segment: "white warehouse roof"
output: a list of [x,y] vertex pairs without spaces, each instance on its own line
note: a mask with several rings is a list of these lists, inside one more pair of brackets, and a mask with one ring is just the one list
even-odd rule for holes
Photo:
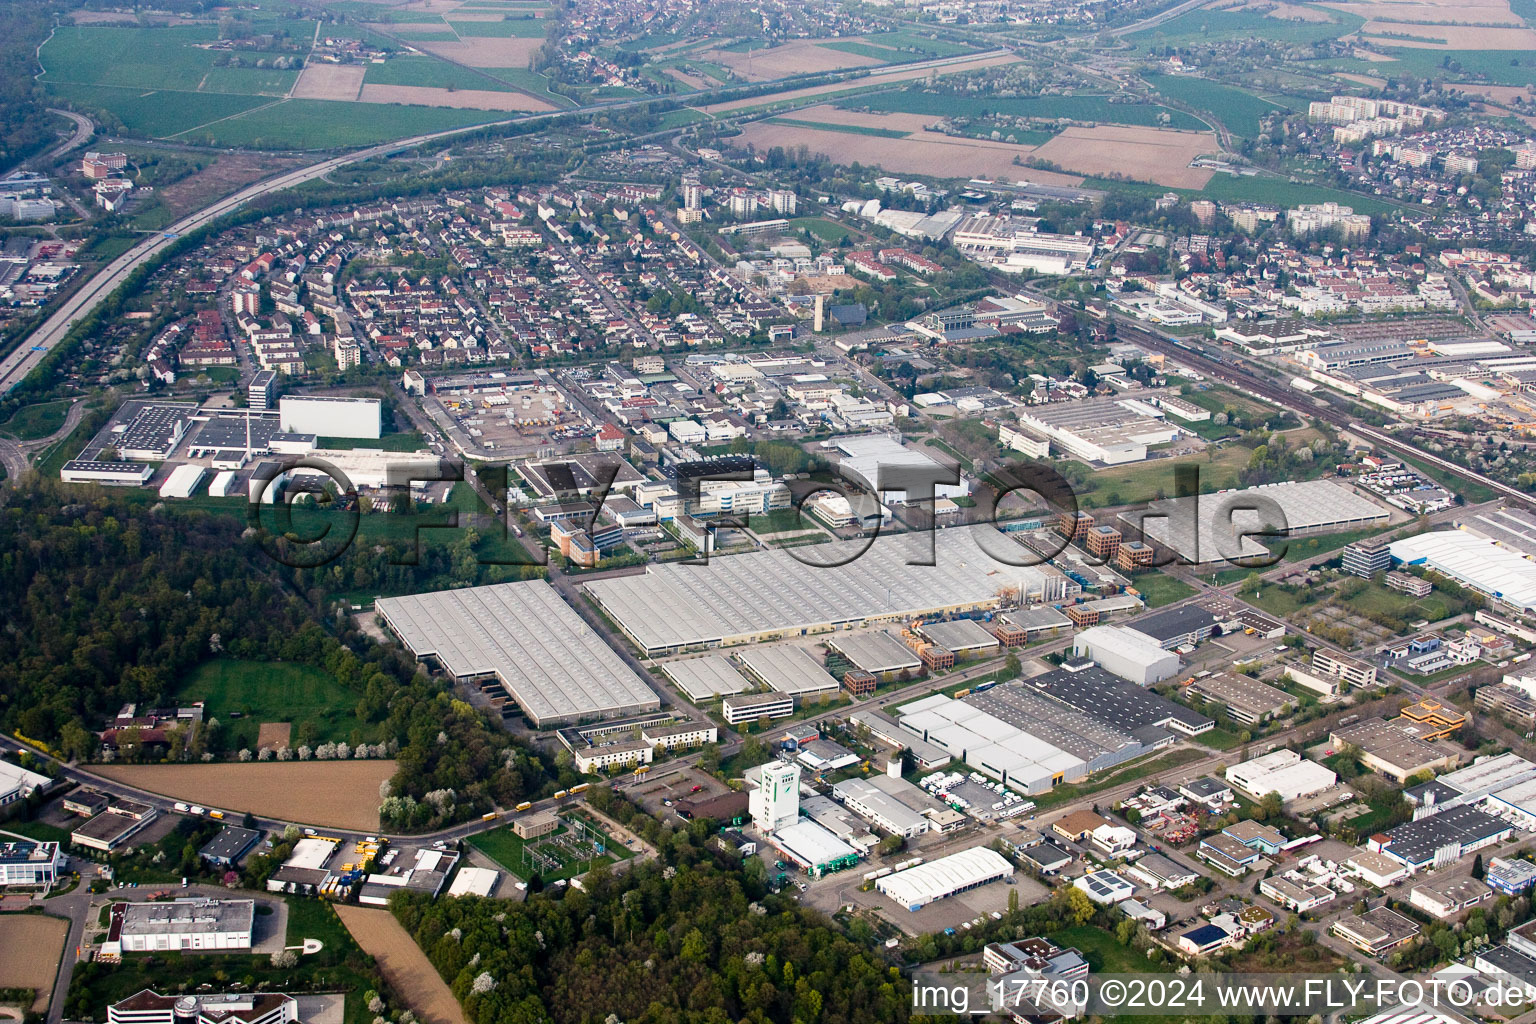
[[1154,501],[1145,512],[1124,513],[1121,519],[1141,528],[1147,540],[1174,551],[1191,562],[1200,563],[1264,555],[1268,550],[1249,534],[1258,532],[1265,524],[1264,509],[1270,501],[1278,508],[1287,531],[1293,536],[1303,532],[1387,522],[1388,509],[1331,480],[1271,483],[1241,490]]
[[784,645],[751,648],[740,655],[742,663],[775,691],[792,695],[833,691],[838,689],[838,682],[818,661],[802,648]]
[[375,607],[403,643],[418,657],[431,656],[456,678],[497,677],[536,726],[568,722],[593,717],[658,709],[659,699],[637,674],[541,579],[378,600]]
[[745,691],[753,685],[731,664],[728,658],[718,655],[701,656],[662,664],[662,669],[692,700],[701,701],[717,695],[724,696]]
[[984,847],[977,847],[882,877],[876,881],[876,888],[898,904],[913,909],[987,882],[1010,877],[1013,873],[1013,865],[1000,854]]
[[[669,563],[650,565],[645,574],[596,580],[584,585],[612,618],[648,652],[695,645],[746,642],[770,632],[793,632],[862,622],[879,617],[889,622],[953,609],[995,607],[1003,587],[1038,589],[1043,575],[1040,566],[1015,564],[992,558],[982,545],[1005,554],[1015,563],[1028,561],[1030,551],[989,525],[948,529],[920,536],[883,536],[873,541],[836,542],[816,548],[815,565],[808,565],[782,549],[711,559],[706,567]],[[924,549],[930,536],[935,547],[931,559]],[[918,555],[930,564],[908,564]]]
[[1424,566],[1525,611],[1536,609],[1536,564],[1491,541],[1465,532],[1453,530],[1428,533],[1391,543],[1389,549],[1394,560]]

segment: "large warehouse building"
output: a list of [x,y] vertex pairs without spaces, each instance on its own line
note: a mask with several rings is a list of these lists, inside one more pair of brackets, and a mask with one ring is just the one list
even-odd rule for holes
[[534,725],[541,728],[659,709],[659,697],[542,579],[378,600],[375,607],[388,626],[417,658],[434,658],[447,673],[464,682],[497,678]]
[[1536,563],[1493,541],[1462,531],[1439,531],[1395,541],[1388,547],[1394,562],[1423,567],[1447,577],[1523,612],[1536,611]]
[[1148,686],[1174,676],[1182,668],[1179,657],[1132,629],[1114,626],[1094,626],[1078,634],[1074,640],[1074,654],[1091,660],[1118,676],[1140,686]]
[[1043,793],[1059,783],[1082,780],[1089,773],[1088,762],[1038,735],[1024,730],[970,704],[937,694],[897,708],[902,728],[965,761],[970,766],[1021,792]]
[[336,437],[374,439],[380,438],[382,428],[381,403],[379,399],[321,396],[284,396],[279,401],[280,430],[288,433],[316,435],[322,437]]
[[1013,865],[999,853],[984,847],[977,847],[882,877],[875,882],[876,888],[899,905],[915,911],[933,902],[1013,875]]
[[[1004,599],[1061,600],[1061,592],[1040,593],[1050,577],[1040,566],[1014,565],[990,556],[983,544],[1023,563],[1031,553],[990,526],[952,528],[914,536],[889,536],[845,547],[849,559],[839,565],[837,543],[816,548],[818,565],[808,565],[782,549],[712,559],[707,566],[652,563],[642,575],[596,580],[585,586],[605,611],[641,649],[654,656],[693,647],[742,644],[829,631],[843,626],[905,623],[913,619],[997,608]],[[934,547],[931,557],[925,548],[931,535]]]
[[1293,750],[1281,749],[1228,768],[1225,773],[1226,781],[1252,799],[1259,800],[1270,793],[1277,793],[1287,802],[1321,793],[1337,783],[1337,775],[1328,768],[1303,758]]
[[155,903],[116,903],[112,905],[108,942],[117,942],[122,953],[191,950],[215,951],[247,949],[251,948],[256,904],[251,900],[218,900],[197,898]]
[[1288,536],[1383,525],[1389,521],[1388,509],[1331,480],[1267,484],[1235,491],[1153,501],[1145,511],[1123,512],[1119,518],[1135,530],[1140,530],[1147,541],[1174,552],[1190,564],[1202,564],[1267,555],[1267,548],[1250,535],[1272,527],[1284,527]]

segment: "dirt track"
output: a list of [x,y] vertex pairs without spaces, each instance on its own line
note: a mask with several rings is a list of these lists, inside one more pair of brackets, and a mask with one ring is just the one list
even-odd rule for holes
[[340,919],[364,951],[376,958],[383,974],[395,991],[407,1001],[419,1020],[429,1024],[467,1024],[464,1014],[449,988],[411,937],[388,910],[338,904],[334,907]]

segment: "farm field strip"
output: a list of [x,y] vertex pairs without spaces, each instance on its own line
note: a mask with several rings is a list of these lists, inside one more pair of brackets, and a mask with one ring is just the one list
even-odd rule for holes
[[226,810],[306,824],[369,832],[378,830],[379,785],[394,775],[395,763],[387,760],[333,761],[151,765],[105,765],[94,769],[102,776],[152,793]]
[[388,910],[338,904],[335,908],[338,916],[359,946],[377,960],[381,971],[394,990],[401,995],[424,1024],[468,1024],[462,1009],[452,992],[412,937]]

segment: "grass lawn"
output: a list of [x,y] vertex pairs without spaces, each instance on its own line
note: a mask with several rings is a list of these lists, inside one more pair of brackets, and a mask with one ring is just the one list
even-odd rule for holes
[[1313,558],[1342,548],[1348,544],[1395,528],[1372,527],[1366,529],[1336,533],[1315,535],[1298,538],[1290,538],[1276,542],[1277,546],[1284,544],[1283,560],[1288,562]]
[[1134,762],[1104,776],[1088,780],[1086,783],[1061,785],[1046,793],[1030,797],[1041,810],[1076,800],[1108,788],[1142,778],[1152,779],[1160,772],[1169,771],[1194,761],[1201,760],[1208,756],[1205,752],[1191,748],[1179,748],[1152,760]]
[[[515,835],[509,825],[469,837],[469,843],[523,881],[537,871],[545,883],[581,876],[593,867],[615,863],[617,855],[607,852],[597,856],[590,845],[584,845],[585,856],[578,857],[575,852],[555,840],[566,836],[569,842],[576,843],[572,828],[563,824],[551,835],[527,842]],[[532,866],[532,861],[525,867],[522,850],[529,845],[537,847],[560,863],[558,868],[539,871]],[[604,843],[605,850],[612,850],[616,844],[609,840]],[[622,860],[633,855],[626,849]],[[586,818],[587,824],[595,824]]]
[[1089,477],[1094,489],[1078,498],[1084,508],[1106,507],[1151,500],[1174,493],[1175,466],[1194,465],[1200,469],[1200,492],[1205,493],[1241,486],[1237,474],[1248,465],[1252,452],[1242,446],[1228,446],[1211,452],[1167,459],[1158,459],[1095,471]]
[[1058,946],[1075,948],[1082,953],[1095,973],[1114,974],[1165,972],[1172,970],[1172,964],[1155,965],[1134,950],[1120,943],[1112,933],[1101,928],[1086,925],[1072,927],[1053,933],[1050,937]]
[[[259,725],[263,722],[292,722],[296,744],[300,724],[310,721],[315,729],[315,742],[355,741],[372,742],[376,727],[359,723],[354,713],[358,697],[324,672],[309,666],[284,662],[252,662],[223,658],[200,665],[175,694],[178,702],[201,700],[207,703],[206,716],[219,718],[228,749],[256,748]],[[241,718],[232,718],[232,710],[243,713]]]
[[1194,594],[1196,589],[1182,580],[1159,573],[1150,573],[1133,578],[1132,585],[1142,596],[1149,608],[1156,608],[1181,600]]
[[39,821],[27,821],[9,820],[0,823],[0,832],[6,832],[42,842],[66,842],[69,838],[69,832],[63,828]]
[[0,431],[21,440],[35,440],[43,438],[57,431],[63,426],[70,404],[70,400],[62,399],[57,401],[22,407],[8,420],[0,425]]
[[393,452],[413,452],[427,448],[424,437],[420,432],[408,431],[396,433],[386,434],[377,439],[330,437],[319,437],[317,446],[322,449],[344,450],[357,449],[375,449]]
[[1460,494],[1467,503],[1477,504],[1489,501],[1498,495],[1491,488],[1479,483],[1452,476],[1447,470],[1407,456],[1399,456],[1404,462],[1418,470],[1431,480],[1441,482],[1454,493]]
[[763,514],[750,515],[749,524],[754,531],[761,533],[776,533],[800,530],[820,529],[820,524],[808,515],[802,516],[796,509],[775,509]]
[[782,117],[767,118],[766,123],[799,127],[811,129],[887,138],[904,138],[911,133],[890,129],[857,125],[833,124]]
[[1224,727],[1218,726],[1194,738],[1194,741],[1217,750],[1224,751],[1234,749],[1243,742],[1237,734]]
[[1274,616],[1285,618],[1298,612],[1302,606],[1296,595],[1276,585],[1266,583],[1257,594],[1243,595],[1243,600]]

